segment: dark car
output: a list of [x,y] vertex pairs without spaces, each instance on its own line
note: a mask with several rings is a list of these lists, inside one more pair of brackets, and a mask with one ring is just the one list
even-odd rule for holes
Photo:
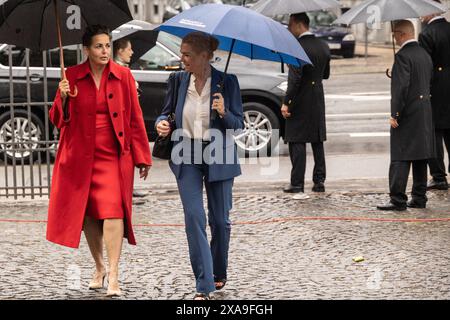
[[[248,58],[233,55],[230,66],[229,72],[236,74],[239,80],[245,116],[245,131],[235,138],[239,150],[247,154],[256,153],[269,149],[278,143],[278,139],[273,141],[274,134],[279,130],[281,137],[284,131],[284,122],[280,112],[281,101],[287,87],[287,75],[281,73],[280,64],[258,61],[251,62]],[[25,59],[25,50],[21,48],[13,48],[14,103],[23,103],[22,107],[15,107],[15,118],[16,130],[12,132],[10,108],[8,104],[10,100],[8,53],[7,46],[3,44],[0,48],[0,142],[6,143],[11,142],[13,134],[16,142],[23,141],[44,141],[45,124],[45,109],[39,103],[44,101],[43,92],[43,80],[42,53],[30,53],[30,93],[32,105],[30,118],[27,112],[27,93]],[[154,127],[155,121],[161,112],[167,87],[167,80],[171,72],[182,69],[179,54],[181,39],[160,31],[156,46],[143,55],[132,67],[132,72],[142,91],[140,95],[140,101],[150,142],[157,136]],[[49,50],[47,54],[47,61],[48,95],[50,102],[54,98],[58,82],[60,81],[59,57],[59,50]],[[65,61],[67,66],[73,65],[80,61],[79,51],[75,45],[65,49]],[[213,66],[220,70],[224,69],[226,53],[219,51]],[[17,152],[14,157],[27,159],[28,153]],[[50,140],[53,133],[57,134],[57,130],[50,128]],[[7,156],[10,160],[13,155],[12,151],[7,151]],[[30,119],[31,135],[26,129]],[[0,144],[3,148],[9,149],[7,144]]]
[[331,54],[342,56],[345,58],[350,58],[354,57],[355,47],[355,38],[349,28],[341,26],[334,26],[330,24],[338,18],[331,11],[319,11],[317,12],[308,13],[311,20],[310,24],[312,32],[318,37],[326,41],[330,48]]
[[[310,19],[310,31],[314,33],[318,37],[322,39],[328,43],[332,55],[341,56],[345,58],[353,58],[355,51],[355,38],[351,31],[348,27],[332,25],[333,21],[337,20],[337,16],[332,11],[315,11],[306,13]],[[286,25],[289,23],[289,15],[278,15],[274,19]]]

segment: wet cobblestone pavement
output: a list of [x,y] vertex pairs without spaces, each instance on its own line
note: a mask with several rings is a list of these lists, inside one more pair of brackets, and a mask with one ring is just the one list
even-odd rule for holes
[[[450,193],[445,191],[429,192],[428,209],[411,209],[398,213],[376,211],[375,206],[389,199],[384,192],[372,191],[339,192],[335,190],[321,194],[311,194],[310,200],[296,201],[276,188],[235,190],[234,206],[231,218],[233,223],[229,262],[229,281],[224,289],[214,294],[214,299],[450,299]],[[45,240],[47,201],[0,202],[0,232],[2,240],[0,244],[0,299],[105,299],[106,290],[90,291],[87,286],[93,271],[93,264],[83,234],[80,249],[76,250],[55,245]],[[181,204],[177,192],[152,189],[145,198],[135,198],[134,221],[138,246],[131,246],[125,243],[121,260],[121,285],[124,295],[119,299],[191,299],[194,293],[194,280],[189,261]],[[362,255],[364,262],[354,262],[352,258]]]

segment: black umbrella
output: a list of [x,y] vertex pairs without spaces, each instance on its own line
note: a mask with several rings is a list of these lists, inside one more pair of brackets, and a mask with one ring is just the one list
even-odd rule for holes
[[65,79],[65,72],[62,47],[68,45],[79,44],[86,29],[90,25],[103,25],[108,27],[112,30],[132,19],[127,0],[8,0],[0,6],[0,42],[25,47],[39,51],[60,47],[61,77]]
[[116,41],[120,39],[125,38],[130,41],[132,47],[133,53],[131,58],[130,65],[131,65],[137,61],[149,50],[155,46],[158,37],[159,31],[154,30],[157,26],[151,24],[147,22],[139,20],[133,20],[121,26],[115,30],[113,30],[113,47]]

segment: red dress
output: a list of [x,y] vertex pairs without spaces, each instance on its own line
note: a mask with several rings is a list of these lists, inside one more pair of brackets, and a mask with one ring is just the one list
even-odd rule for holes
[[115,135],[109,112],[106,96],[106,80],[109,72],[106,67],[103,73],[99,90],[96,90],[96,117],[95,146],[94,159],[88,201],[86,211],[87,215],[96,219],[124,219],[124,213],[120,186],[119,151],[119,144]]
[[[99,165],[100,150],[96,151],[96,124],[95,109],[97,104],[97,89],[90,75],[91,71],[88,60],[83,63],[67,69],[66,73],[72,92],[76,84],[79,93],[76,98],[67,100],[68,117],[64,118],[62,100],[58,89],[52,106],[49,111],[49,119],[60,131],[60,141],[53,169],[52,182],[48,212],[47,239],[52,242],[73,248],[79,247],[92,180],[97,183],[100,169]],[[103,90],[107,92],[107,103],[113,128],[113,132],[118,142],[118,149],[114,150],[118,155],[120,174],[118,181],[121,191],[121,196],[107,194],[106,199],[120,199],[123,204],[124,220],[124,235],[130,244],[136,245],[132,221],[132,196],[135,167],[141,164],[152,165],[152,160],[145,125],[136,90],[135,81],[129,69],[109,61],[109,77],[104,76]],[[117,181],[109,168],[108,174],[101,174],[100,186]],[[105,162],[108,167],[115,162]],[[98,138],[103,137],[99,132]],[[96,186],[93,190],[100,190]],[[94,167],[94,176],[91,174]],[[112,138],[109,134],[105,137]]]

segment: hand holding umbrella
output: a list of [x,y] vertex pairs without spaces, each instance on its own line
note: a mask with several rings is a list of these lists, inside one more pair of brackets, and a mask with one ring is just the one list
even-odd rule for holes
[[219,117],[223,117],[225,113],[224,100],[224,99],[221,93],[216,93],[213,95],[214,99],[212,106],[212,109],[217,111],[217,112],[219,115]]
[[62,98],[65,99],[66,97],[66,92],[69,97],[75,98],[78,94],[78,90],[76,85],[75,85],[73,94],[70,91],[70,87],[66,77],[64,61],[63,48],[62,41],[60,24],[60,20],[58,8],[58,4],[57,0],[53,0],[54,2],[55,13],[56,21],[56,25],[57,29],[59,46],[60,50],[60,59],[61,77],[64,83],[63,82],[62,89],[60,84],[60,90]]

